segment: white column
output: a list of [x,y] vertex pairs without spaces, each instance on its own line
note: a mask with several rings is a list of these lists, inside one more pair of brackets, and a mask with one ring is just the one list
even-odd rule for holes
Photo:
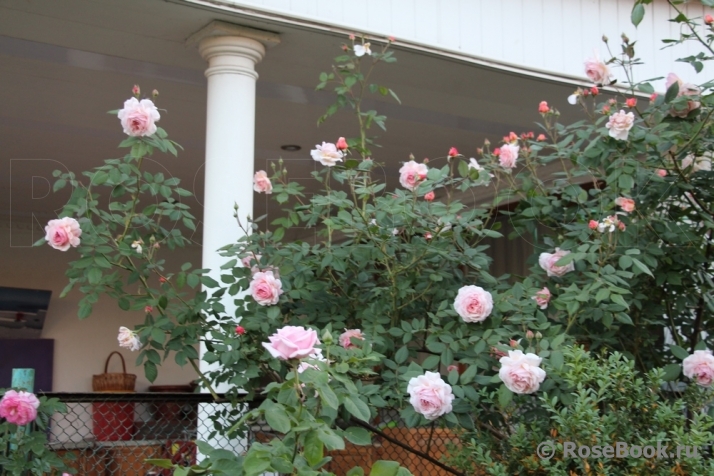
[[[226,260],[217,253],[218,248],[234,242],[243,233],[237,226],[233,216],[235,203],[239,208],[238,213],[244,224],[247,214],[253,215],[253,195],[252,180],[254,171],[255,107],[257,73],[254,66],[264,57],[266,48],[278,44],[280,38],[275,34],[218,21],[214,21],[189,38],[188,44],[198,44],[199,52],[209,65],[205,73],[208,81],[204,200],[202,267],[211,269],[211,276],[220,282],[220,267]],[[199,439],[208,422],[207,416],[213,412],[212,405],[208,404],[199,408]],[[223,303],[229,316],[235,315],[236,308],[231,297],[227,297]],[[238,441],[224,441],[208,441],[212,446],[230,449]],[[201,371],[210,370],[208,365],[201,361]],[[228,389],[219,387],[215,390],[222,392]],[[206,351],[202,345],[201,356]]]

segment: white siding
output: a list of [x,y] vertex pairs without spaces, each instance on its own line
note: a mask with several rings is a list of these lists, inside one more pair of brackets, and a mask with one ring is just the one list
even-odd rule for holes
[[[619,52],[619,37],[624,31],[637,45],[637,54],[646,63],[635,70],[636,79],[664,76],[672,70],[688,81],[701,82],[689,65],[674,62],[675,58],[697,53],[694,45],[662,50],[660,39],[677,37],[680,26],[666,21],[671,17],[666,2],[657,0],[647,9],[645,19],[637,30],[629,21],[633,0],[220,0],[216,3],[288,16],[310,22],[315,22],[346,31],[363,32],[377,36],[394,35],[399,40],[475,57],[568,76],[583,77],[583,60],[598,49],[602,57],[608,57],[601,39],[603,34],[608,36],[614,53]],[[701,16],[708,11],[698,2],[682,6],[690,16]],[[618,79],[624,80],[624,75],[618,73]]]

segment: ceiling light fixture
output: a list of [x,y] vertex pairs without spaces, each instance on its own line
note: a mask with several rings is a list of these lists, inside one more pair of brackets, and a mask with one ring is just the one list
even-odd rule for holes
[[293,144],[287,144],[289,145],[284,145],[280,146],[281,149],[285,151],[291,151],[289,152],[297,151],[301,150],[301,146]]

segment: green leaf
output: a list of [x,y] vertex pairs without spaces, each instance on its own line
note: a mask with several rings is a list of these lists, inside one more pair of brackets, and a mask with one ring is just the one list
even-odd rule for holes
[[667,364],[663,369],[665,373],[664,378],[665,381],[675,381],[679,376],[681,372],[681,364]]
[[371,435],[366,429],[359,427],[348,427],[344,432],[344,437],[349,441],[354,444],[364,446],[371,445],[372,443]]
[[312,430],[307,433],[305,437],[304,448],[304,455],[309,465],[314,466],[322,460],[324,456],[324,443],[319,439],[317,430]]
[[346,476],[364,476],[364,471],[360,466],[356,466],[349,470],[346,474]]
[[251,449],[246,456],[243,463],[243,469],[245,473],[245,476],[257,476],[263,473],[270,468],[269,454],[262,451],[254,451]]
[[379,460],[373,463],[371,470],[370,476],[396,476],[400,466],[398,462],[392,461]]
[[317,391],[325,405],[336,410],[339,406],[339,401],[336,395],[332,389],[327,385],[323,385],[325,386],[318,387]]
[[667,103],[671,102],[672,100],[676,98],[679,92],[679,85],[677,81],[675,81],[667,90],[665,95],[664,102]]
[[344,401],[344,405],[348,412],[358,419],[367,422],[371,417],[371,413],[367,404],[362,401],[358,396],[354,396],[348,395]]
[[156,466],[157,467],[166,468],[168,469],[173,467],[173,463],[168,459],[146,459],[145,462],[148,465]]
[[95,285],[99,283],[101,281],[102,273],[101,269],[94,267],[93,267],[88,270],[87,276],[89,284]]
[[153,383],[157,377],[158,373],[156,365],[152,362],[147,360],[144,364],[144,369],[145,375],[148,381]]
[[280,433],[286,433],[290,431],[291,427],[290,419],[287,414],[284,407],[281,405],[273,405],[270,409],[265,411],[265,419],[269,426]]
[[631,13],[631,20],[633,25],[637,27],[641,22],[643,18],[645,13],[645,9],[642,4],[638,3],[634,7]]
[[400,364],[405,362],[409,356],[409,352],[407,346],[402,346],[395,354],[394,358],[397,363]]
[[161,344],[165,343],[166,336],[165,332],[158,328],[153,328],[151,331],[151,339]]
[[503,383],[498,391],[498,400],[500,407],[505,408],[512,401],[513,394]]
[[477,365],[469,365],[464,372],[460,375],[460,381],[462,385],[467,384],[473,381],[475,377],[478,370]]
[[679,346],[675,345],[670,345],[670,350],[672,354],[676,357],[681,360],[683,360],[688,357],[689,357],[689,353],[683,348]]
[[632,258],[632,262],[633,262],[635,268],[639,270],[639,271],[648,275],[652,277],[654,277],[652,273],[646,265],[637,259],[636,258]]
[[326,427],[317,429],[318,434],[318,438],[326,445],[329,450],[341,450],[345,448],[344,440],[332,430]]

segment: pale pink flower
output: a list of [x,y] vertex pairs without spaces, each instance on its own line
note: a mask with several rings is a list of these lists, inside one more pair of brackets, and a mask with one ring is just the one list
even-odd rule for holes
[[416,412],[421,414],[429,420],[434,420],[439,417],[452,411],[452,403],[455,397],[452,392],[451,386],[446,383],[438,373],[428,371],[423,375],[411,378],[408,384],[407,391],[410,396],[410,403]]
[[355,56],[360,57],[366,54],[367,56],[371,55],[371,44],[368,42],[365,43],[361,45],[359,44],[354,45],[354,52]]
[[119,346],[133,351],[139,350],[141,347],[141,342],[137,334],[133,331],[123,326],[119,328],[118,340]]
[[611,233],[614,232],[616,228],[620,228],[619,227],[620,222],[616,215],[612,215],[604,218],[602,222],[598,224],[598,231],[602,233],[606,232],[606,231]]
[[546,113],[550,112],[550,109],[547,102],[545,101],[541,101],[539,105],[538,112],[542,114],[546,114]]
[[[298,366],[297,371],[301,374],[305,371],[309,369],[316,370],[320,370],[319,366],[313,363],[309,363],[308,361],[302,360]],[[307,356],[307,359],[311,360],[316,361],[327,363],[326,359],[322,353],[322,349],[318,349],[316,348],[314,352]],[[316,398],[320,395],[316,393]],[[305,383],[300,386],[304,387]],[[331,381],[331,378],[327,379]]]
[[50,220],[45,228],[46,234],[45,239],[49,245],[56,249],[63,251],[67,251],[70,247],[75,247],[79,246],[82,233],[79,223],[73,218],[65,217],[60,219]]
[[590,220],[588,226],[591,230],[597,229],[598,227],[598,222],[594,220]]
[[4,418],[8,422],[20,426],[26,425],[37,419],[37,410],[40,406],[40,402],[34,394],[29,392],[23,391],[8,390],[0,401],[0,418]]
[[134,85],[132,89],[132,94],[137,97],[140,95],[140,89],[139,85]]
[[714,22],[714,17],[710,14],[706,14],[704,17],[704,21],[706,25],[712,25]]
[[453,371],[459,371],[459,366],[454,364],[447,366],[447,370],[449,373]]
[[664,169],[657,169],[656,172],[657,175],[663,178],[667,175],[667,171]]
[[[677,97],[686,96],[698,96],[701,92],[698,86],[690,83],[684,83],[675,73],[671,73],[667,76],[665,85],[668,90],[675,82],[678,83],[679,89]],[[685,118],[692,111],[700,107],[701,103],[695,100],[687,101],[687,109],[679,110],[672,108],[670,110],[670,115]]]
[[400,177],[400,183],[405,189],[413,190],[418,186],[418,182],[422,181],[426,178],[428,171],[427,165],[418,163],[413,160],[408,161],[399,169]]
[[628,98],[626,101],[626,106],[629,108],[633,108],[635,107],[637,103],[637,99],[633,97],[632,98]]
[[280,280],[275,277],[273,271],[268,270],[264,272],[258,272],[253,275],[252,280],[249,286],[249,291],[251,295],[258,304],[264,306],[277,304],[282,293],[282,284]]
[[336,144],[336,148],[340,150],[346,150],[348,147],[348,145],[345,138],[340,136]]
[[563,257],[570,253],[570,251],[562,250],[559,248],[555,248],[555,252],[551,254],[545,252],[540,254],[539,259],[539,264],[543,270],[545,270],[548,276],[554,276],[561,277],[565,274],[574,270],[574,264],[572,261],[564,266],[557,266],[556,263]]
[[316,331],[312,329],[306,329],[301,326],[285,326],[269,337],[269,343],[261,343],[270,353],[273,357],[281,360],[298,359],[304,358],[316,353],[315,346],[320,344]]
[[684,359],[682,363],[683,370],[683,374],[687,377],[696,381],[697,384],[703,387],[710,387],[714,381],[714,357],[709,349],[705,350],[697,350],[691,355]]
[[634,121],[634,115],[632,112],[626,113],[622,109],[620,111],[612,114],[609,119],[606,128],[609,129],[609,136],[619,140],[627,140],[630,129],[633,127]]
[[158,127],[154,123],[161,118],[158,110],[152,101],[148,99],[144,99],[140,101],[137,98],[133,97],[125,101],[124,108],[119,111],[118,115],[125,134],[135,137],[144,136],[152,136],[156,131]]
[[610,83],[612,77],[609,66],[599,58],[599,54],[595,51],[595,56],[586,60],[584,64],[585,68],[585,73],[588,78],[595,83],[601,85]]
[[681,162],[681,168],[686,169],[692,166],[691,172],[694,173],[700,171],[711,171],[711,159],[712,154],[709,150],[702,155],[703,156],[696,157],[692,154],[687,155]]
[[499,159],[499,163],[503,168],[507,169],[511,169],[515,168],[520,148],[518,145],[512,144],[504,144],[500,149]]
[[273,187],[271,182],[267,174],[264,170],[259,170],[254,174],[253,183],[253,188],[255,192],[261,193],[272,194]]
[[311,150],[311,155],[314,160],[319,162],[325,166],[331,167],[337,164],[337,162],[342,162],[343,153],[337,149],[336,145],[332,143],[323,142],[322,145],[317,144],[315,149]]
[[536,392],[546,376],[546,372],[539,367],[542,359],[536,355],[531,353],[525,354],[520,350],[513,350],[508,352],[508,356],[500,358],[501,367],[499,371],[499,376],[509,390],[518,394],[530,394]]
[[536,293],[531,299],[535,300],[537,305],[543,310],[547,308],[551,297],[551,293],[547,287],[545,287]]
[[493,309],[493,299],[491,294],[480,287],[471,285],[460,288],[454,302],[454,308],[459,316],[463,319],[464,322],[472,323],[484,321],[491,313]]
[[357,346],[352,343],[351,339],[354,338],[361,340],[364,340],[364,337],[360,329],[345,329],[345,332],[339,336],[339,342],[342,347],[346,349],[357,348]]
[[435,195],[434,191],[430,191],[424,195],[424,200],[431,202],[432,201],[435,199]]
[[546,140],[546,136],[542,133],[538,135],[536,139],[538,141],[544,141]]
[[426,232],[424,236],[425,240],[431,240],[433,237],[431,233],[430,232]]
[[634,200],[629,198],[623,197],[618,197],[615,201],[616,205],[622,208],[622,210],[628,213],[634,211],[636,206]]

